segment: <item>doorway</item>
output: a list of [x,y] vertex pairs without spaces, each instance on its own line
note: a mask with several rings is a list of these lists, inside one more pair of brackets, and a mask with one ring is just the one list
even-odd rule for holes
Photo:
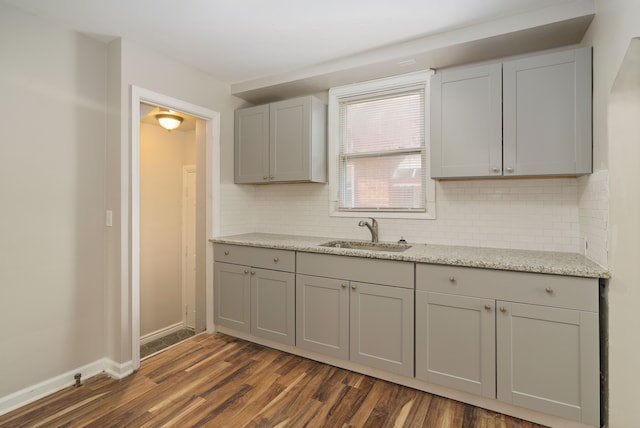
[[[140,365],[141,323],[141,265],[143,248],[141,246],[142,231],[141,224],[141,129],[143,125],[142,119],[146,116],[145,109],[159,107],[173,110],[180,115],[192,116],[195,120],[195,190],[195,218],[196,230],[194,240],[197,251],[193,253],[195,265],[195,294],[195,315],[193,323],[195,332],[213,331],[212,302],[212,269],[208,261],[213,259],[212,249],[207,240],[216,234],[220,209],[219,205],[220,125],[220,116],[218,112],[137,87],[132,86],[131,123],[131,201],[130,210],[131,226],[129,259],[130,265],[130,305],[125,301],[122,308],[131,315],[131,339],[132,369],[136,370]],[[187,313],[182,305],[180,322],[187,323]],[[182,295],[189,299],[185,290]],[[188,261],[181,259],[181,264]],[[160,229],[159,234],[165,232]]]
[[196,262],[195,241],[196,187],[196,118],[177,112],[170,112],[183,120],[177,129],[169,131],[159,125],[156,116],[167,113],[162,109],[142,102],[141,107],[140,140],[140,352],[142,359],[196,334],[196,314],[195,280]]

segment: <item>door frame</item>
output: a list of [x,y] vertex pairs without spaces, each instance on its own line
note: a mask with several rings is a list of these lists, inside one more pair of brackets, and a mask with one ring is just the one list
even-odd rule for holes
[[[205,198],[205,233],[200,235],[200,239],[206,240],[219,234],[220,204],[220,113],[216,111],[133,85],[131,85],[131,144],[130,148],[131,162],[129,166],[130,182],[129,194],[122,197],[128,199],[131,231],[129,238],[129,271],[124,264],[121,273],[124,279],[130,275],[127,290],[123,290],[125,296],[130,294],[130,299],[121,299],[121,314],[129,314],[131,322],[130,339],[132,356],[131,361],[133,370],[140,368],[140,118],[140,103],[146,103],[184,113],[197,118],[196,131],[196,152],[203,153],[197,148],[204,144],[204,159],[197,157],[196,181],[204,185],[204,192],[197,190],[197,199]],[[197,254],[196,266],[205,266],[206,328],[208,332],[213,332],[213,251],[211,245],[205,244],[205,254]],[[198,232],[198,213],[196,211],[196,227]]]
[[[190,310],[194,310],[191,306],[188,301],[189,296],[187,282],[188,284],[187,275],[187,235],[189,232],[187,218],[187,204],[188,200],[187,191],[188,188],[187,183],[188,175],[191,174],[196,173],[197,170],[195,165],[183,165],[182,172],[182,245],[181,249],[182,257],[182,302],[183,324],[185,328],[189,328],[188,322],[189,318],[188,314],[185,310],[185,306]],[[195,229],[196,225],[194,222],[193,226]],[[196,189],[196,198],[197,196],[197,187]],[[194,321],[194,328],[195,326],[195,319]]]

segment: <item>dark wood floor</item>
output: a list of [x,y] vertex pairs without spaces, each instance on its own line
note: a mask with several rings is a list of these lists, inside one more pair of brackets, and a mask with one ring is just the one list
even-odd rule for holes
[[118,382],[102,375],[89,379],[79,388],[71,387],[0,417],[0,427],[163,427],[167,426],[256,427],[482,427],[540,428],[538,425],[306,359],[223,335],[201,334],[143,361],[138,372]]

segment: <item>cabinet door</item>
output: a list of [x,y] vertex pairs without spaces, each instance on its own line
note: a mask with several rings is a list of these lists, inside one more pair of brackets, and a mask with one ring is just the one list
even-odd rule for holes
[[495,301],[491,300],[428,292],[416,291],[416,377],[419,379],[490,398],[495,398]]
[[311,97],[302,97],[289,100],[277,102],[270,104],[270,180],[277,181],[296,181],[309,180],[311,131],[310,125],[311,111]]
[[214,323],[246,332],[250,332],[250,282],[249,268],[245,266],[215,262],[214,267],[215,274],[214,289]]
[[296,346],[308,350],[343,359],[349,359],[349,294],[347,281],[306,275],[296,275]]
[[435,178],[502,176],[502,77],[501,64],[495,64],[441,72],[434,74],[431,80],[431,176]]
[[499,400],[599,427],[599,370],[598,313],[497,301],[497,396]]
[[267,182],[269,178],[269,105],[265,105],[236,110],[234,128],[234,183],[258,183]]
[[295,345],[295,277],[293,273],[251,268],[251,333],[256,336],[291,345]]
[[592,173],[591,96],[591,48],[573,50],[525,58],[504,63],[503,67],[504,121],[504,175],[571,175]]
[[375,368],[407,376],[414,376],[414,290],[394,287],[355,282],[350,282],[350,359],[355,362],[361,363]]

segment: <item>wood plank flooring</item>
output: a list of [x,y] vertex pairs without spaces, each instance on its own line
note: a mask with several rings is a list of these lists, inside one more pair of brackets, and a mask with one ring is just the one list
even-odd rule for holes
[[0,417],[1,427],[305,427],[415,427],[542,428],[535,424],[331,366],[220,334],[201,334],[143,361],[139,371],[118,382],[102,374],[87,380],[80,388],[70,387]]

